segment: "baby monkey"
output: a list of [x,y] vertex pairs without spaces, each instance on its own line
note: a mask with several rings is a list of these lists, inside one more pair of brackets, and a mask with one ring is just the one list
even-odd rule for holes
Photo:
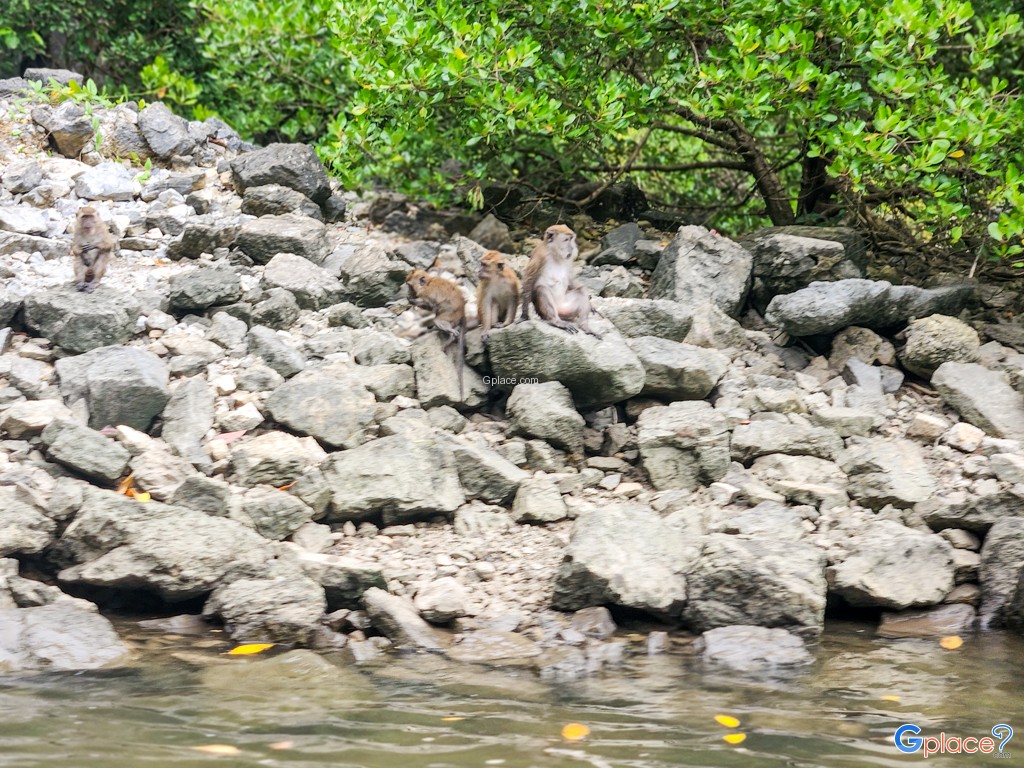
[[448,336],[448,345],[456,344],[456,365],[460,400],[464,399],[463,370],[465,355],[465,344],[466,322],[465,300],[459,287],[453,282],[443,278],[430,275],[422,269],[414,269],[408,276],[406,282],[411,303],[415,306],[434,312],[434,324],[437,329]]
[[575,233],[566,225],[554,225],[547,228],[541,242],[534,248],[524,273],[522,314],[520,321],[529,320],[529,308],[532,304],[540,318],[552,325],[572,333],[581,330],[598,338],[602,336],[588,326],[591,307],[588,295],[574,275],[573,259],[578,255]]
[[114,252],[115,242],[107,226],[100,217],[97,210],[91,206],[83,206],[76,214],[75,232],[72,240],[71,251],[74,261],[74,277],[77,290],[92,293],[104,276]]
[[480,323],[483,329],[482,340],[486,343],[492,328],[508,326],[514,322],[519,304],[521,288],[519,279],[502,254],[495,250],[489,250],[481,259],[478,275],[477,306]]

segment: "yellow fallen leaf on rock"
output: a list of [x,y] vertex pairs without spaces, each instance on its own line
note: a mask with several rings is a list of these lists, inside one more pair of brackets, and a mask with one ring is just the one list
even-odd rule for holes
[[563,727],[561,734],[566,739],[570,741],[577,741],[586,738],[590,733],[589,727],[583,724],[577,723],[569,723]]
[[940,639],[939,643],[941,647],[947,650],[955,650],[959,648],[963,645],[963,641],[961,637],[957,636],[947,636]]
[[740,724],[740,720],[730,715],[719,714],[714,717],[716,722],[725,727],[730,728],[737,728]]
[[147,492],[139,492],[137,491],[131,494],[136,501],[145,503],[151,501],[151,494]]
[[731,733],[723,735],[723,740],[730,744],[735,745],[742,743],[746,738],[746,734],[740,733]]
[[244,644],[236,647],[227,652],[227,655],[250,655],[260,653],[274,646],[274,643],[255,643],[253,644]]
[[240,754],[240,750],[235,746],[223,744],[210,744],[192,747],[196,751],[214,755],[231,756]]

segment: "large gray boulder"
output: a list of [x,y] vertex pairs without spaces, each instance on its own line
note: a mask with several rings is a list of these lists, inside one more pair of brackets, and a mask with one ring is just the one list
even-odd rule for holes
[[538,472],[536,476],[526,479],[520,484],[511,508],[511,516],[514,521],[520,523],[535,523],[554,522],[568,517],[568,509],[555,481],[543,473]]
[[230,637],[237,642],[307,643],[318,628],[326,607],[324,588],[311,579],[297,572],[285,575],[271,575],[267,577],[243,578],[218,586],[203,606],[203,616],[221,618]]
[[691,569],[700,551],[699,541],[665,521],[648,506],[637,504],[611,504],[591,511],[577,519],[567,551],[557,573],[551,607],[566,611],[608,604],[641,610],[660,617],[675,618],[681,614],[687,599],[687,571]]
[[262,573],[273,556],[269,542],[254,531],[228,518],[211,516],[199,511],[152,502],[142,504],[114,492],[90,490],[74,520],[61,537],[57,547],[72,563],[57,574],[60,580],[68,583],[150,591],[169,601],[180,601],[203,595],[222,583]]
[[366,389],[354,383],[346,374],[347,366],[328,367],[298,373],[274,391],[267,401],[267,408],[273,419],[300,433],[310,435],[328,446],[336,448],[351,448],[367,441],[367,429],[373,424],[377,404],[374,395]]
[[1012,387],[1005,373],[991,370],[975,363],[948,362],[941,365],[932,376],[932,383],[948,405],[960,413],[963,418],[994,437],[1024,440],[1024,396]]
[[241,280],[238,274],[228,269],[203,267],[176,274],[170,278],[170,304],[172,311],[182,312],[201,311],[213,306],[232,303],[241,298],[242,294]]
[[367,590],[363,597],[365,609],[374,628],[393,641],[397,646],[432,651],[442,650],[444,646],[440,635],[421,617],[412,602],[405,598],[390,594],[380,588],[374,587]]
[[544,383],[516,385],[506,403],[506,413],[513,431],[519,434],[544,440],[575,453],[581,453],[583,448],[583,431],[586,420],[575,410],[571,392],[559,382],[553,381]]
[[55,420],[42,431],[41,440],[50,458],[60,464],[97,482],[112,485],[123,475],[128,465],[130,454],[125,448],[97,431],[70,421]]
[[348,299],[359,307],[381,307],[393,300],[402,288],[410,269],[407,263],[391,256],[376,244],[363,247],[347,257],[339,267],[339,277],[343,281]]
[[257,264],[267,264],[278,253],[290,253],[306,259],[318,265],[323,263],[330,251],[330,246],[325,225],[317,220],[294,214],[287,214],[279,216],[265,216],[242,223],[234,244]]
[[977,360],[980,340],[977,332],[967,324],[957,318],[941,315],[932,315],[912,322],[905,331],[906,343],[899,354],[900,362],[904,368],[924,378],[930,378],[937,368],[946,362],[973,362]]
[[72,419],[73,415],[70,409],[59,399],[43,399],[41,400],[24,400],[16,402],[5,410],[0,418],[0,434],[17,439],[23,439],[29,437],[36,436],[55,419]]
[[816,634],[822,630],[826,600],[825,557],[820,548],[804,542],[764,538],[751,538],[721,534],[710,534],[704,538],[700,559],[687,572],[690,598],[683,618],[689,626],[699,631],[736,624],[770,627],[787,627]]
[[359,607],[364,593],[371,588],[385,589],[386,583],[381,564],[338,555],[303,552],[297,555],[299,565],[305,575],[312,579],[323,587],[326,595],[328,612],[344,608],[354,609]]
[[278,253],[266,264],[262,281],[268,286],[281,288],[288,291],[294,295],[299,306],[304,309],[318,310],[326,308],[341,301],[344,291],[342,284],[329,272],[303,257],[290,253]]
[[277,541],[285,539],[311,520],[314,515],[314,511],[293,495],[272,486],[259,486],[246,491],[241,498],[241,511],[253,524],[256,530],[265,538]]
[[826,570],[830,591],[854,606],[868,606],[896,610],[933,605],[941,602],[954,587],[954,559],[952,546],[940,536],[911,529],[891,520],[876,520],[868,528],[844,541],[845,554]]
[[753,253],[753,282],[752,299],[762,312],[774,296],[793,292],[815,281],[830,281],[863,277],[866,266],[866,248],[863,236],[853,228],[795,226],[766,228],[744,237],[738,242]]
[[253,326],[250,330],[248,336],[248,348],[254,354],[262,358],[269,367],[286,379],[295,375],[304,369],[306,365],[306,357],[288,340],[287,336],[263,326]]
[[444,441],[421,440],[415,441],[393,434],[332,455],[324,468],[324,475],[332,494],[326,522],[342,522],[348,520],[361,520],[382,513],[384,525],[450,513],[463,504],[465,499],[452,452]]
[[282,215],[288,213],[295,213],[323,221],[324,217],[320,207],[303,194],[278,184],[268,184],[260,186],[249,187],[245,189],[241,208],[242,213],[254,215],[258,217],[268,215]]
[[734,318],[742,309],[751,284],[753,260],[750,252],[728,239],[699,226],[684,226],[664,250],[651,277],[650,298],[675,300],[686,307],[695,307],[709,301]]
[[305,470],[319,461],[304,440],[288,433],[275,431],[244,439],[231,444],[230,462],[237,483],[244,486],[267,484],[279,487],[293,482],[303,474]]
[[121,163],[105,162],[88,169],[77,176],[75,180],[75,193],[80,199],[95,201],[119,201],[124,202],[131,201],[138,192],[138,184]]
[[31,115],[33,122],[45,129],[53,144],[61,154],[69,158],[76,159],[94,138],[94,131],[91,119],[86,114],[84,106],[69,99],[54,107],[42,103],[31,110]]
[[935,491],[937,483],[928,468],[919,445],[909,440],[894,438],[853,438],[849,448],[839,455],[838,464],[849,478],[848,493],[866,507],[879,509],[888,504],[903,508],[910,507],[929,498]]
[[529,473],[518,467],[500,454],[493,450],[475,445],[464,439],[455,438],[448,440],[447,445],[454,455],[460,481],[468,497],[491,503],[506,505],[512,501],[521,484],[530,477]]
[[758,457],[773,454],[805,455],[832,460],[843,448],[843,441],[834,430],[800,423],[790,423],[765,420],[760,420],[738,425],[732,432],[731,453],[733,459],[743,462],[748,462]]
[[813,663],[814,658],[800,637],[783,629],[744,625],[722,626],[708,631],[699,638],[695,645],[701,653],[702,662],[719,667],[724,667],[736,672],[762,674],[775,672],[781,668],[804,666]]
[[317,204],[323,204],[331,194],[329,181],[322,164],[311,145],[302,144],[288,144],[274,143],[264,148],[240,155],[231,162],[232,178],[237,192],[243,195],[248,188],[271,184],[277,184],[298,191]]
[[602,316],[609,320],[624,337],[635,337],[652,336],[682,342],[689,332],[693,321],[692,308],[677,301],[661,299],[618,298],[592,298],[592,307]]
[[1006,626],[1015,602],[1019,603],[1022,597],[1020,580],[1024,572],[1024,519],[1013,518],[997,521],[987,533],[981,552],[980,579],[982,594],[982,602],[980,610],[980,620],[983,628]]
[[163,410],[171,396],[169,385],[169,372],[165,363],[151,352],[134,347],[108,346],[91,350],[85,354],[59,359],[56,364],[61,393],[69,405],[84,398],[89,414],[89,425],[97,430],[107,426],[126,425],[143,431],[148,430],[154,420]]
[[155,155],[162,160],[170,160],[174,155],[190,155],[196,148],[196,142],[189,134],[187,121],[171,112],[169,108],[160,101],[149,104],[138,113],[138,125],[140,132]]
[[132,337],[141,308],[140,304],[130,295],[101,284],[92,294],[77,291],[71,286],[54,288],[33,292],[24,301],[24,323],[34,335],[43,336],[69,352],[82,353],[100,347],[125,343]]
[[603,336],[602,340],[584,333],[569,333],[541,321],[528,321],[492,331],[489,339],[488,350],[493,375],[515,383],[535,379],[539,382],[560,382],[572,392],[576,407],[581,410],[594,409],[627,399],[643,391],[644,373],[642,364],[621,335],[606,322],[592,319],[592,324]]
[[95,606],[83,600],[70,601],[17,609],[0,609],[0,672],[67,672],[118,666],[130,663],[132,652],[119,638],[110,621],[99,614]]
[[956,315],[965,305],[973,292],[971,286],[955,286],[927,289],[907,285],[895,286],[887,282],[862,279],[846,279],[833,282],[815,282],[804,288],[772,299],[765,314],[765,320],[794,336],[832,333],[852,325],[874,328],[885,328],[918,317],[936,314]]
[[700,400],[705,398],[724,375],[730,362],[727,356],[717,351],[653,336],[642,336],[630,339],[629,345],[639,358],[645,370],[645,383],[641,395],[678,400]]
[[196,376],[176,383],[162,414],[161,438],[180,456],[189,461],[198,468],[205,470],[211,466],[207,453],[202,447],[207,434],[214,424],[214,413],[215,393],[213,389],[202,376]]
[[[32,554],[39,553],[53,541],[56,525],[55,521],[32,507],[14,498],[13,488],[1,488],[0,493],[0,558],[15,554]],[[11,493],[2,493],[10,489]]]
[[458,379],[457,352],[453,344],[449,347],[445,338],[439,333],[430,333],[417,338],[410,349],[415,376],[417,398],[425,409],[441,406],[464,407],[474,408],[483,405],[487,399],[488,389],[480,375],[463,362],[462,370],[463,384],[462,399],[460,395]]
[[719,480],[727,473],[730,464],[728,423],[725,418],[704,401],[690,401],[649,408],[642,412],[637,422],[638,433],[637,440],[642,465],[657,490],[675,489],[692,490]]

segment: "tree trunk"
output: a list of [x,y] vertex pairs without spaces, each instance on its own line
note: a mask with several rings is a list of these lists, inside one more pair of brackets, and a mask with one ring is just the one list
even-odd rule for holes
[[755,138],[738,126],[735,136],[739,153],[747,165],[747,169],[754,177],[757,188],[765,204],[767,214],[775,227],[795,224],[794,210],[781,180],[758,146]]

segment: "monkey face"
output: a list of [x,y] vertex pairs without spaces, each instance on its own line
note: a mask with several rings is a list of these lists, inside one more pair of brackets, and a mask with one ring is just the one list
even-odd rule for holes
[[564,225],[554,225],[547,229],[544,236],[544,241],[548,246],[550,250],[564,258],[574,258],[577,252],[576,239],[576,235],[571,229]]

